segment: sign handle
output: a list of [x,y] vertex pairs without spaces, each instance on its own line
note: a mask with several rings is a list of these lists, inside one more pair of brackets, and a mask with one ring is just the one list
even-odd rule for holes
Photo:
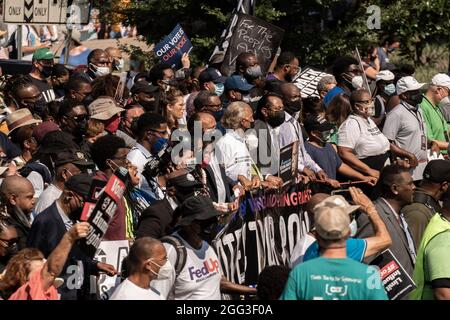
[[22,25],[18,25],[17,30],[17,41],[16,45],[17,49],[17,58],[18,60],[22,60],[22,30],[23,26]]
[[66,65],[68,64],[69,54],[70,47],[72,36],[72,28],[68,28],[67,37],[65,40],[65,49],[64,60],[64,64]]

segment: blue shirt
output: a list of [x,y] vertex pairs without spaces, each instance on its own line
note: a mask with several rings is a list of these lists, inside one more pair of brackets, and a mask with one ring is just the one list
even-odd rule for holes
[[342,161],[332,146],[328,143],[325,144],[325,146],[321,148],[313,145],[310,142],[305,143],[305,148],[308,153],[315,162],[324,170],[328,177],[332,179],[336,179],[336,174],[339,168],[342,164]]
[[[88,56],[92,50],[88,49],[84,51],[77,55],[71,55],[69,54],[68,62],[67,64],[72,66],[87,65],[89,65],[88,64],[87,60]],[[60,58],[59,63],[64,64],[65,51],[65,47],[61,54]]]
[[323,99],[326,108],[327,108],[329,104],[336,95],[343,93],[345,93],[345,91],[341,88],[337,86],[336,86],[328,92],[324,98],[324,101]]
[[[349,238],[346,242],[347,257],[356,261],[362,262],[364,257],[367,246],[366,240],[357,238]],[[316,241],[310,245],[307,249],[304,256],[303,261],[305,262],[312,259],[316,258],[320,256],[318,242]]]

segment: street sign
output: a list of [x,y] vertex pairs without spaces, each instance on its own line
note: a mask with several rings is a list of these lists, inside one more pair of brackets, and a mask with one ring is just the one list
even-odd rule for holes
[[40,25],[49,24],[65,24],[72,25],[89,23],[90,7],[90,0],[3,0],[3,15],[5,23],[20,24],[36,24]]

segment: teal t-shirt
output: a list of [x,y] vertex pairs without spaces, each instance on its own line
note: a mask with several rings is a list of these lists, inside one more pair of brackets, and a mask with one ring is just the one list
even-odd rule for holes
[[287,282],[283,292],[280,298],[282,300],[388,300],[384,287],[381,281],[379,272],[377,268],[358,262],[348,258],[340,259],[335,259],[320,257],[300,264],[291,271]]

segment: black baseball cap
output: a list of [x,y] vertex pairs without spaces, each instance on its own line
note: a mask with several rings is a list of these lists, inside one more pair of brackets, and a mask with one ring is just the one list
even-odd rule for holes
[[89,167],[94,166],[94,163],[88,159],[86,155],[81,151],[77,150],[73,150],[71,151],[64,151],[57,154],[55,161],[55,167],[58,167],[68,163],[72,163],[77,166],[84,167]]
[[136,94],[143,93],[152,94],[158,91],[159,90],[159,86],[155,86],[147,82],[142,80],[135,83],[132,87],[130,91],[132,94]]
[[200,73],[199,78],[198,78],[200,83],[210,82],[210,81],[214,83],[222,83],[224,84],[227,78],[220,73],[217,69],[213,68],[208,68],[206,69]]
[[326,119],[319,115],[320,116],[314,115],[308,115],[303,122],[305,130],[308,132],[315,131],[323,132],[332,130],[336,127],[331,123],[329,123]]
[[423,178],[431,182],[437,183],[450,182],[450,160],[437,159],[435,160],[429,161],[424,170],[423,174]]
[[89,193],[93,178],[92,176],[86,173],[80,173],[69,178],[65,183],[65,188],[76,193],[77,194],[83,197],[85,200],[89,198]]
[[184,226],[191,224],[194,220],[207,220],[217,216],[221,216],[221,213],[215,209],[212,201],[209,197],[202,195],[188,197],[180,206],[178,210],[181,212],[181,219],[178,224]]
[[186,189],[190,190],[194,189],[198,189],[203,187],[203,184],[199,181],[195,179],[195,178],[188,170],[184,169],[180,169],[180,170],[175,171],[169,175],[167,182],[167,187],[174,187],[177,189],[182,189],[180,190]]

